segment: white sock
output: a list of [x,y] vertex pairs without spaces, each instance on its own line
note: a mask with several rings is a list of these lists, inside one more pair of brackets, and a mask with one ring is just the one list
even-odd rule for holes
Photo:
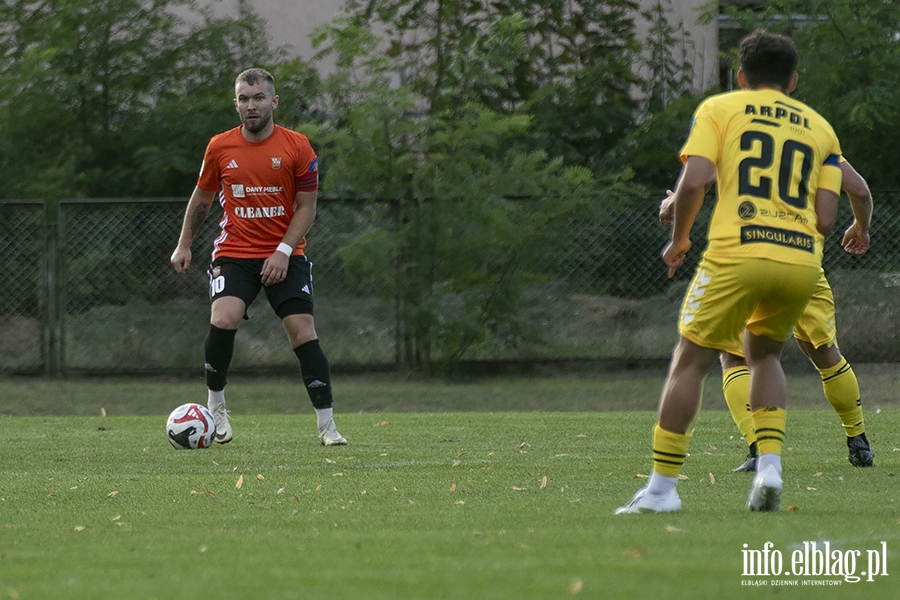
[[207,406],[210,411],[213,412],[218,409],[224,408],[225,403],[224,390],[216,391],[208,390],[208,404]]
[[675,477],[661,475],[652,470],[647,487],[647,494],[658,497],[663,497],[667,496],[674,491],[678,480],[677,476]]
[[329,408],[315,409],[316,414],[317,418],[317,426],[320,430],[324,428],[333,418],[333,410],[330,406]]
[[771,465],[775,466],[777,472],[780,476],[782,472],[781,456],[779,454],[769,453],[765,453],[758,456],[756,469],[757,473],[763,472],[767,467]]

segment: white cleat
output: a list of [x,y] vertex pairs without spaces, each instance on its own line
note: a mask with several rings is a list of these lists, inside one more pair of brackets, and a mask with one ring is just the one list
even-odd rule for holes
[[318,434],[321,444],[325,446],[342,445],[347,445],[347,440],[337,432],[335,425],[333,420],[329,420],[327,424],[319,429]]
[[769,465],[765,470],[756,474],[753,480],[752,486],[749,494],[747,507],[752,511],[757,511],[770,512],[779,510],[780,504],[780,499],[783,487],[783,483],[780,475],[774,465]]
[[223,405],[219,407],[219,408],[211,412],[214,418],[216,427],[216,433],[214,438],[215,442],[222,444],[230,442],[233,438],[233,432],[229,420],[227,412]]
[[613,514],[631,514],[654,513],[671,512],[680,511],[682,507],[682,503],[676,491],[672,490],[670,494],[662,498],[651,495],[647,493],[647,488],[642,488],[637,492],[629,503],[617,509]]

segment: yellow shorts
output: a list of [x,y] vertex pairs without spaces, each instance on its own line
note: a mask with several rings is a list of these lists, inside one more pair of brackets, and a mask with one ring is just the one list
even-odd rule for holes
[[698,345],[743,356],[741,334],[745,327],[755,335],[783,341],[790,337],[791,332],[816,288],[822,269],[806,265],[795,265],[763,259],[710,258],[703,256],[682,302],[678,328],[679,334]]
[[814,293],[794,329],[793,335],[797,339],[808,343],[817,348],[833,343],[836,338],[835,311],[834,302],[832,291],[823,271],[820,271],[820,276]]

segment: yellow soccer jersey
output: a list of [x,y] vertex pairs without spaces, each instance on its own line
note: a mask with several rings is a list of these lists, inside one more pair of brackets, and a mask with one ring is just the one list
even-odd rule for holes
[[818,187],[840,194],[841,177],[839,163],[841,152],[838,140],[830,124],[811,108],[776,90],[761,89],[730,92],[708,98],[696,110],[688,139],[680,153],[682,162],[689,156],[704,156],[716,165],[717,199],[709,227],[706,254],[713,257],[754,257],[795,264],[821,265],[823,238],[816,230],[815,197]]

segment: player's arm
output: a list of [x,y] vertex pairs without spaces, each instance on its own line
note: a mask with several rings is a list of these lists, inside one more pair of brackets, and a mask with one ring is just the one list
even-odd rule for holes
[[674,217],[672,227],[671,240],[663,250],[662,257],[664,261],[668,266],[668,274],[671,278],[675,271],[684,261],[685,256],[691,245],[689,237],[691,228],[702,205],[708,184],[715,178],[715,165],[707,158],[692,155],[686,158],[676,189],[672,198]]
[[837,213],[837,209],[839,197],[835,192],[823,188],[819,188],[816,193],[815,200],[815,211],[817,218],[816,228],[823,236],[827,236],[831,231],[836,221]]
[[195,187],[187,206],[178,242],[170,261],[177,273],[185,273],[190,265],[192,260],[191,245],[195,237],[207,215],[215,195],[215,191],[208,191]]
[[[667,227],[672,226],[674,219],[674,206],[673,199],[674,193],[671,189],[666,191],[666,196],[660,203],[658,218],[661,224]],[[712,179],[706,184],[705,188],[704,195],[709,192],[709,190],[715,182],[715,172],[713,173]],[[676,188],[680,179],[681,175],[679,175],[679,179],[676,183]]]
[[712,161],[701,156],[689,156],[685,159],[672,200],[673,214],[671,239],[663,250],[662,256],[663,260],[669,268],[669,278],[673,275],[676,269],[684,263],[684,258],[691,246],[690,233],[703,202],[703,198],[706,194],[707,184],[715,179],[716,169]]
[[294,205],[294,214],[277,249],[273,253],[264,263],[261,272],[261,280],[264,285],[270,285],[281,281],[286,278],[290,254],[308,232],[315,220],[318,191],[305,192],[301,191],[295,194]]
[[845,161],[840,164],[842,179],[841,188],[847,193],[854,217],[854,221],[844,234],[841,244],[847,253],[862,254],[866,252],[869,246],[870,240],[869,232],[873,208],[872,196],[866,181],[852,166],[849,162]]

